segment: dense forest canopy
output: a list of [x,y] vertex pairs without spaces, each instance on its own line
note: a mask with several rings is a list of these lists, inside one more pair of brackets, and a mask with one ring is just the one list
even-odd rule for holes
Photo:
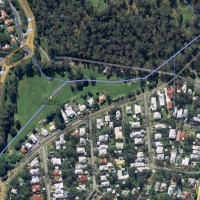
[[200,24],[197,16],[194,15],[190,23],[185,24],[180,10],[177,4],[178,0],[126,0],[115,1],[111,0],[105,0],[106,6],[102,9],[98,9],[93,7],[90,0],[83,1],[71,0],[53,0],[49,1],[39,0],[34,0],[30,2],[36,18],[37,26],[37,30],[40,38],[47,38],[48,50],[51,57],[60,56],[71,56],[75,57],[115,63],[145,67],[150,67],[160,63],[182,47],[197,34]]

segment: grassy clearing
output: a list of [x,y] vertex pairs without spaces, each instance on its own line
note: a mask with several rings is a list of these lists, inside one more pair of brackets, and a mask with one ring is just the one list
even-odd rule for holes
[[[44,49],[44,50],[47,54],[48,50],[48,43],[47,38],[43,37],[42,36],[40,40],[41,44],[41,48]],[[40,54],[42,63],[48,63],[49,62],[46,56],[42,50],[40,48],[39,50]]]
[[[18,97],[18,104],[17,102],[18,114],[14,117],[20,121],[22,126],[29,120],[42,104],[42,101],[47,98],[49,98],[50,94],[62,84],[62,83],[54,81],[50,81],[43,77],[36,76],[32,78],[25,78],[19,82]],[[76,93],[72,93],[71,89],[69,84],[62,88],[54,97],[54,99],[62,103],[69,101],[72,97],[75,98],[80,99],[80,95],[90,91],[91,93],[99,92],[103,92],[108,94],[112,97],[116,97],[116,96],[124,94],[125,95],[129,92],[134,92],[140,89],[140,82],[135,82],[131,84],[119,83],[115,84],[103,83],[96,83],[95,87],[90,84],[81,91]],[[24,138],[27,133],[30,129],[34,128],[37,123],[42,119],[46,118],[47,115],[55,111],[58,106],[56,105],[46,105],[43,109],[34,119],[28,126],[21,134],[19,138]],[[97,72],[93,71],[96,75],[96,79],[105,79],[105,76],[102,74],[97,74]],[[86,69],[81,71],[83,71],[85,77],[92,70]],[[61,78],[58,74],[56,78]],[[117,79],[115,77],[111,79]],[[67,79],[66,77],[62,79]],[[14,146],[15,144],[11,145]]]
[[181,0],[177,0],[177,4],[179,9],[181,12],[183,16],[183,23],[185,27],[186,25],[189,21],[191,21],[192,15],[193,15],[193,11],[187,6],[183,5],[180,1]]
[[93,7],[96,8],[100,9],[101,10],[102,10],[106,8],[106,4],[104,0],[90,0],[90,2],[91,2]]

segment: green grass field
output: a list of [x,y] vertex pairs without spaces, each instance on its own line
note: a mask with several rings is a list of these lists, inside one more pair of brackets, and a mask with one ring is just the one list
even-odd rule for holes
[[[18,112],[14,118],[20,120],[22,127],[29,120],[42,104],[42,101],[49,97],[53,91],[59,87],[62,83],[54,81],[50,81],[43,77],[36,76],[32,78],[25,78],[19,82],[18,97],[18,102],[17,104]],[[104,92],[110,95],[111,97],[115,97],[123,94],[125,95],[129,92],[134,92],[140,88],[140,81],[131,84],[119,83],[115,84],[103,83],[96,83],[95,87],[90,84],[81,91],[74,94],[72,92],[69,84],[62,88],[53,98],[61,103],[65,103],[65,102],[75,98],[80,99],[80,95],[90,91],[91,93],[100,92]],[[27,134],[30,129],[34,128],[37,123],[42,119],[46,118],[47,115],[55,111],[57,107],[56,105],[46,105],[43,109],[28,126],[21,134],[19,138],[23,138]],[[102,79],[106,80],[105,75],[100,74],[96,71],[92,71],[96,75],[96,79]],[[83,70],[85,78],[86,76],[92,70],[86,69]],[[116,80],[116,76],[111,79]],[[57,78],[61,78],[57,74]],[[14,142],[12,146],[15,146]],[[62,78],[63,79],[68,79],[67,78]]]

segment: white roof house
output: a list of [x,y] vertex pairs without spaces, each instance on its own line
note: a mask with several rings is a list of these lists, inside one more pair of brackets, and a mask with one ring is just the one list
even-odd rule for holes
[[167,88],[165,88],[164,90],[165,92],[165,94],[167,105],[170,101],[171,103],[171,100],[168,95],[167,92]]
[[100,176],[100,179],[103,183],[103,181],[107,181],[107,177],[105,175],[101,175],[103,176]]
[[67,104],[65,104],[65,112],[67,116],[68,117],[72,118],[73,117],[77,114],[75,112],[72,108],[72,106],[70,106]]
[[86,169],[87,168],[87,164],[76,164],[75,167],[75,169]]
[[84,164],[87,163],[87,158],[83,156],[82,157],[78,157],[79,161],[80,164]]
[[80,138],[80,145],[85,146],[86,144],[86,139],[84,138]]
[[68,119],[67,116],[63,110],[61,108],[61,114],[63,118],[65,123],[67,124],[68,123]]
[[192,150],[194,151],[192,153],[197,155],[200,156],[200,151],[196,150]]
[[184,157],[186,158],[182,158],[182,165],[184,166],[188,166],[189,164],[189,157]]
[[105,122],[110,122],[111,118],[109,115],[106,115],[105,118]]
[[139,122],[129,122],[129,123],[131,126],[131,128],[140,128],[141,127],[141,123]]
[[52,158],[51,161],[53,165],[61,165],[61,158]]
[[132,163],[131,162],[130,167],[145,167],[147,165],[145,163],[141,162],[134,162],[136,163]]
[[130,135],[131,138],[139,138],[143,137],[144,130],[139,131],[131,132]]
[[156,157],[156,159],[160,160],[164,160],[164,154],[157,154]]
[[39,183],[40,182],[39,177],[40,176],[32,176],[31,184]]
[[86,108],[86,106],[84,105],[78,105],[80,112],[83,112]]
[[104,181],[106,182],[101,182],[101,187],[109,187],[110,185],[109,181]]
[[129,178],[129,174],[127,173],[126,172],[124,168],[121,168],[123,169],[117,170],[118,181],[119,180],[120,181],[124,181],[128,179]]
[[55,141],[56,150],[60,150],[60,141]]
[[184,109],[182,117],[187,118],[188,116],[188,110],[186,109]]
[[106,155],[107,153],[107,149],[99,149],[98,152],[99,150],[99,155]]
[[151,107],[152,111],[156,111],[157,110],[157,106],[156,97],[151,97]]
[[177,118],[180,119],[184,116],[182,116],[183,114],[183,109],[179,109],[177,112]]
[[33,159],[29,164],[30,167],[38,167],[39,166],[39,162],[37,157]]
[[77,153],[80,154],[84,154],[86,152],[84,147],[77,147]]
[[[17,194],[17,189],[12,188],[11,193],[13,194]],[[0,4],[1,6],[1,1]]]
[[192,145],[192,149],[200,151],[200,146]]
[[86,185],[84,184],[79,184],[79,186],[75,188],[80,191],[85,191],[86,189]]
[[60,144],[65,144],[66,142],[64,138],[64,134],[61,134],[59,138],[60,138]]
[[165,102],[164,93],[163,93],[159,91],[158,92],[159,100],[160,106],[165,106]]
[[113,122],[109,122],[109,128],[113,128]]
[[131,106],[127,106],[126,109],[126,114],[132,114],[132,110]]
[[169,134],[169,138],[171,139],[175,139],[176,137],[176,129],[170,129]]
[[45,138],[48,134],[48,130],[44,128],[42,128],[41,131],[41,136],[42,134]]
[[80,136],[84,136],[86,134],[86,130],[83,126],[82,128],[79,128],[79,134]]
[[94,103],[94,99],[92,98],[88,99],[87,101],[91,107]]
[[162,129],[166,128],[166,125],[164,124],[156,124],[155,127],[155,129]]
[[63,189],[63,182],[59,183],[55,183],[54,186],[55,189]]
[[65,198],[64,195],[64,191],[62,190],[60,190],[60,193],[57,193],[57,192],[53,194],[53,197],[56,199]]
[[102,142],[108,142],[108,134],[104,135],[100,135],[99,137],[99,141]]
[[118,109],[118,111],[116,111],[116,118],[117,120],[121,119],[121,113]]
[[174,151],[171,153],[170,162],[171,164],[175,164],[176,158],[177,153]]
[[175,187],[171,185],[168,187],[168,195],[173,196],[175,191]]
[[96,122],[97,129],[101,129],[104,125],[103,119],[99,118],[98,119],[97,117]]
[[32,144],[28,143],[25,143],[25,145],[28,150],[32,148]]
[[99,168],[100,171],[108,171],[109,169],[110,168],[106,165],[100,165]]
[[196,136],[196,137],[199,141],[200,137],[200,133],[197,133]]
[[35,142],[36,144],[38,140],[37,137],[33,134],[31,134],[29,137],[35,145]]
[[162,135],[160,133],[156,133],[158,134],[155,134],[155,140],[158,140],[162,138]]
[[1,0],[0,1],[0,6],[1,8],[4,4],[5,3]]
[[117,150],[121,150],[124,149],[124,144],[122,143],[117,142],[115,145]]
[[143,142],[143,138],[134,138],[134,143],[137,144],[143,144],[144,140]]
[[102,144],[97,148],[100,149],[108,149],[108,145],[104,144]]
[[142,157],[144,157],[144,153],[142,152],[138,152],[137,154],[137,158]]
[[30,169],[30,174],[33,175],[39,175],[39,168],[35,168],[37,169]]
[[187,91],[187,86],[185,82],[182,87],[183,94],[184,93],[188,92]]
[[153,115],[154,120],[158,120],[161,119],[161,113],[159,112],[154,112]]
[[83,170],[81,169],[76,169],[75,171],[75,175],[76,174],[80,175],[83,174]]
[[141,114],[141,106],[136,104],[134,106],[134,110],[136,115],[139,114]]
[[114,131],[115,133],[115,139],[123,139],[122,127],[115,127]]
[[158,147],[159,146],[163,146],[163,143],[159,141],[157,141],[156,143],[155,141],[155,146]]
[[163,154],[163,147],[158,147],[160,146],[156,147],[156,153],[159,154]]

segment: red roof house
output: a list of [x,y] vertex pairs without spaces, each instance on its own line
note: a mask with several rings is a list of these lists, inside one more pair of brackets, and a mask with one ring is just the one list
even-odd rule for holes
[[99,164],[106,164],[107,163],[107,159],[105,158],[99,158]]
[[55,169],[53,172],[54,177],[55,176],[59,176],[61,174],[60,170]]
[[174,88],[172,87],[167,91],[167,95],[171,100],[173,98],[174,94]]
[[87,176],[81,175],[80,180],[81,183],[83,183],[87,182]]
[[173,107],[173,103],[171,102],[172,101],[168,102],[167,106],[169,110],[170,109]]
[[32,186],[32,192],[39,192],[40,190],[40,185],[36,185]]
[[183,132],[181,134],[181,138],[183,141],[186,137],[186,134],[187,133]]
[[21,151],[23,154],[27,153],[27,151],[26,147],[23,146],[21,149]]
[[191,193],[187,191],[184,191],[180,194],[182,195],[180,196],[186,200],[191,200]]
[[41,200],[41,199],[40,195],[33,195],[33,200]]
[[195,145],[196,143],[196,145],[200,146],[200,141],[196,141]]
[[176,137],[176,141],[180,142],[181,138],[181,132],[180,129],[177,133]]
[[106,96],[105,95],[101,95],[100,97],[99,95],[99,101],[102,105],[106,100]]

